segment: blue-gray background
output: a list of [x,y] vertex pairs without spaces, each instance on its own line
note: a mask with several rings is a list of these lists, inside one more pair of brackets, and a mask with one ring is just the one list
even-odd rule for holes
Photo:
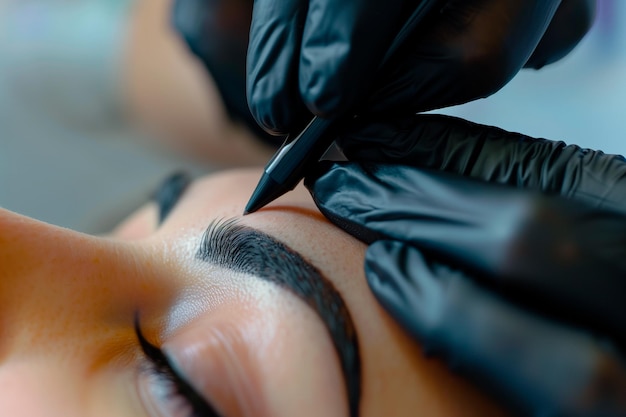
[[[161,178],[177,168],[187,167],[197,172],[211,169],[192,165],[176,157],[138,145],[143,141],[122,121],[120,93],[116,89],[120,64],[122,39],[127,22],[129,0],[0,0],[0,206],[48,222],[89,232],[101,231],[147,198],[149,192]],[[444,111],[478,122],[489,124],[539,137],[562,140],[611,153],[626,154],[626,24],[626,2],[618,0],[599,0],[598,16],[591,32],[574,52],[559,63],[539,71],[524,71],[493,97]]]

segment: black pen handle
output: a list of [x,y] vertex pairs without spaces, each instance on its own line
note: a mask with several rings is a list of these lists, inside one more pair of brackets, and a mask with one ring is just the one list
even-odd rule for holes
[[[329,148],[334,141],[336,121],[339,118],[329,119],[323,119],[315,116],[297,137],[292,139],[288,137],[285,142],[266,166],[265,172],[271,175],[274,180],[285,185],[289,182],[294,182],[287,185],[293,189],[301,179],[305,176],[302,174],[308,170],[307,160],[317,162]],[[420,21],[428,8],[434,1],[423,2],[419,5],[394,38],[392,43],[385,54],[378,68],[379,72]]]
[[333,142],[335,137],[333,127],[335,119],[323,119],[315,116],[312,120],[298,136],[292,139],[287,138],[285,142],[267,165],[265,169],[265,173],[271,173],[272,178],[276,181],[281,183],[285,183],[295,180],[295,184],[289,184],[292,188],[304,177],[303,173],[306,172],[308,167],[306,161],[311,160],[318,161],[327,150]]

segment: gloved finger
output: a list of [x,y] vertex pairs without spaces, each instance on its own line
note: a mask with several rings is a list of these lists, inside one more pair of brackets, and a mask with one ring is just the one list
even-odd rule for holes
[[500,89],[513,78],[524,65],[542,38],[561,0],[447,0],[439,12],[431,16],[410,36],[383,73],[376,81],[365,107],[373,113],[405,111],[418,112],[454,105],[489,96]]
[[311,0],[307,2],[288,0],[257,0],[255,5],[248,52],[248,99],[253,114],[259,123],[269,131],[276,133],[292,133],[300,128],[311,117],[304,105],[314,114],[326,117],[344,110],[353,103],[357,94],[368,84],[393,36],[402,24],[401,20],[403,0],[394,0],[386,2],[351,0],[339,2],[327,0]]
[[591,27],[595,16],[596,0],[563,0],[544,35],[531,56],[524,66],[530,68],[539,69],[546,65],[552,64],[567,55],[582,39],[587,34]]
[[479,286],[461,272],[440,263],[427,261],[420,252],[399,242],[378,241],[368,249],[366,257],[366,272],[369,286],[383,307],[423,346],[426,353],[439,356],[455,371],[475,381],[481,387],[501,400],[520,416],[536,415],[547,416],[594,416],[614,417],[626,415],[626,363],[623,356],[609,345],[594,338],[589,333],[542,318],[507,302]]
[[421,0],[409,3],[403,10],[404,0],[389,0],[382,2],[378,0],[309,0],[310,6],[303,35],[299,71],[300,91],[305,103],[313,114],[326,118],[342,113],[352,106],[363,90],[368,90],[371,80],[393,39],[404,23],[402,19],[416,8],[415,3],[433,2],[433,0]]
[[337,140],[346,156],[351,160],[401,164],[446,171],[492,182],[503,183],[517,187],[540,190],[544,192],[582,201],[595,207],[626,213],[626,161],[623,156],[607,154],[558,141],[533,138],[494,127],[477,124],[453,117],[438,115],[411,115],[407,117],[371,118],[365,117],[355,120]]
[[289,133],[289,126],[299,126],[310,119],[310,115],[300,97],[298,87],[298,70],[302,39],[302,28],[306,20],[308,2],[300,0],[255,0],[247,55],[247,98],[253,116],[260,125],[270,133],[278,135]]
[[[419,248],[451,265],[474,273],[482,278],[489,287],[521,300],[530,302],[542,311],[585,326],[599,329],[626,347],[626,310],[623,306],[626,285],[626,216],[611,212],[598,210],[579,202],[471,179],[443,172],[420,170],[408,166],[346,163],[320,164],[320,173],[304,181],[321,212],[335,224],[349,233],[367,242],[384,239],[400,241]],[[560,300],[557,309],[554,300]]]

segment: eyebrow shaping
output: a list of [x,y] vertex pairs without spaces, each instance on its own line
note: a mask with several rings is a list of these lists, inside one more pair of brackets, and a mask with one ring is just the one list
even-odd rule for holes
[[345,303],[333,284],[299,254],[274,238],[253,228],[238,224],[234,220],[214,221],[207,229],[202,237],[200,247],[196,255],[197,259],[238,272],[245,273],[275,284],[290,291],[297,296],[316,312],[327,329],[339,358],[347,391],[350,416],[355,417],[359,416],[359,406],[361,391],[361,366],[358,342],[354,325]]

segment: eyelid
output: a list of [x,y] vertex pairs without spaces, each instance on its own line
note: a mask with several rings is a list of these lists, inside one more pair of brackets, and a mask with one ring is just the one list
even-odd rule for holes
[[236,219],[217,219],[209,225],[202,237],[196,255],[197,259],[238,272],[253,276],[287,289],[300,298],[316,312],[327,328],[340,360],[341,367],[344,377],[351,416],[359,416],[361,392],[361,363],[360,352],[356,330],[346,303],[333,285],[315,266],[304,260],[302,256],[271,236],[251,227],[242,224]]
[[138,316],[135,319],[135,332],[137,336],[139,344],[144,354],[151,363],[156,372],[168,379],[176,388],[174,393],[179,395],[187,401],[194,411],[194,413],[209,417],[213,416],[218,417],[220,416],[208,403],[202,396],[198,394],[190,384],[185,379],[181,377],[176,367],[172,365],[171,359],[158,347],[149,342],[144,336],[140,326]]
[[162,347],[172,362],[173,367],[185,375],[196,390],[206,396],[210,394],[226,415],[251,416],[268,416],[267,407],[259,378],[257,365],[251,358],[255,356],[249,342],[243,334],[240,324],[222,320],[191,326]]

